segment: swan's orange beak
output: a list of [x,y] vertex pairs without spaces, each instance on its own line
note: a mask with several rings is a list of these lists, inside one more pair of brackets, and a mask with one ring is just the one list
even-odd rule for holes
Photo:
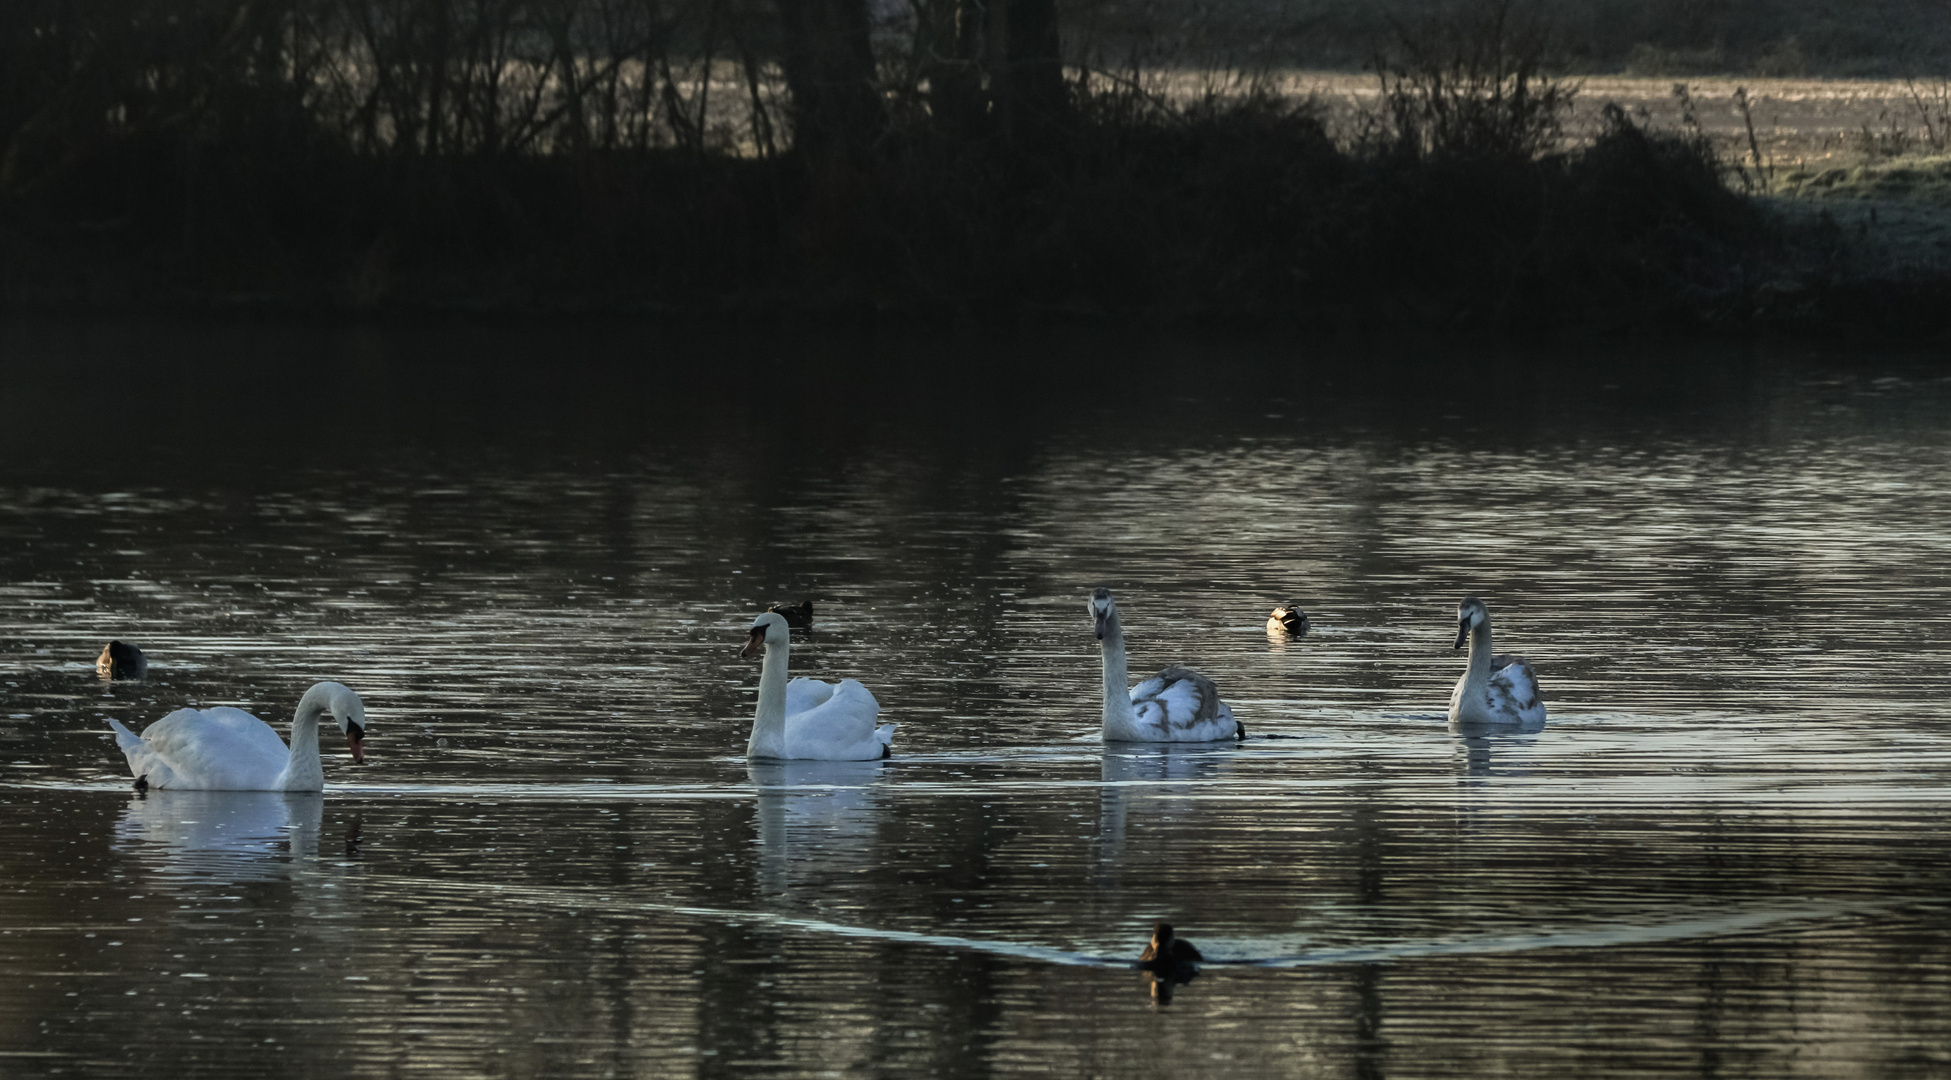
[[347,740],[354,764],[364,765],[365,761],[363,750],[363,731],[355,725],[347,733]]
[[764,648],[766,632],[766,628],[761,626],[752,628],[748,641],[739,654],[741,658],[748,659],[757,654]]

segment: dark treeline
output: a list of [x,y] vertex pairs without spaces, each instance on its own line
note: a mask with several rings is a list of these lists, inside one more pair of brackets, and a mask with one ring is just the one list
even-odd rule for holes
[[1549,75],[1546,28],[1498,0],[1396,32],[1381,60],[1382,107],[1354,130],[1330,131],[1317,107],[1245,78],[1170,92],[1137,68],[1108,72],[1065,56],[1063,14],[1051,0],[922,0],[896,11],[857,0],[18,0],[0,7],[0,285],[11,308],[222,306],[335,309],[608,310],[698,313],[889,311],[939,319],[1047,312],[1298,319],[1354,324],[1461,321],[1512,324],[1716,319],[1749,311],[1773,242],[1701,139],[1650,131],[1614,109],[1599,132],[1568,140],[1562,126],[1572,89]]

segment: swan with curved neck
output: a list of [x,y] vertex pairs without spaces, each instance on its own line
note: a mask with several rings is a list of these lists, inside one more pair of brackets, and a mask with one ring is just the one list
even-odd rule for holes
[[844,679],[835,685],[808,678],[788,679],[790,632],[785,617],[770,611],[759,615],[750,628],[749,639],[739,655],[746,658],[763,651],[763,658],[757,704],[747,748],[747,758],[779,760],[869,760],[891,756],[891,740],[897,724],[877,725],[879,706],[872,694],[858,680]]
[[1468,663],[1453,692],[1448,715],[1451,726],[1542,727],[1547,717],[1535,674],[1527,660],[1515,656],[1493,655],[1491,627],[1487,607],[1477,596],[1467,596],[1458,608],[1458,632],[1454,647],[1460,649],[1469,643]]
[[1102,737],[1107,741],[1148,742],[1207,742],[1245,738],[1244,726],[1236,721],[1211,680],[1182,666],[1170,666],[1135,686],[1130,686],[1124,634],[1115,601],[1107,588],[1097,588],[1089,602],[1102,652],[1103,692]]
[[303,792],[320,791],[325,786],[318,730],[323,717],[331,716],[344,733],[355,764],[364,764],[365,717],[362,700],[350,689],[336,682],[319,682],[308,689],[299,702],[293,719],[289,747],[268,724],[237,708],[181,709],[152,724],[139,736],[112,718],[108,722],[138,784],[153,789],[232,790]]

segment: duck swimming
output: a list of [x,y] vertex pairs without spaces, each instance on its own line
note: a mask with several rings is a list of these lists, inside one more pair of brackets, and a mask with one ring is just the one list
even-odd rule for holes
[[1162,921],[1155,924],[1152,939],[1140,957],[1140,965],[1173,966],[1203,962],[1203,955],[1192,943],[1176,936],[1173,927],[1168,923]]
[[111,679],[142,679],[146,677],[147,660],[140,649],[135,646],[112,639],[102,650],[96,662],[96,669],[99,677]]
[[1289,601],[1286,605],[1274,607],[1267,621],[1267,629],[1271,632],[1279,631],[1293,637],[1305,636],[1311,627],[1308,618],[1297,602]]
[[786,621],[789,627],[795,629],[810,629],[813,621],[813,604],[809,599],[797,605],[771,604],[767,610],[781,615]]
[[1204,960],[1199,950],[1189,942],[1176,937],[1171,925],[1162,921],[1155,924],[1151,941],[1140,957],[1138,967],[1149,973],[1150,994],[1161,1006],[1170,1004],[1175,988],[1190,983],[1199,974],[1198,963]]

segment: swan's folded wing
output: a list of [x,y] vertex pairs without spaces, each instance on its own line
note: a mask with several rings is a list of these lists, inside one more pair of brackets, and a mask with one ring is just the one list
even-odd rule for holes
[[834,685],[815,679],[802,677],[790,680],[787,685],[785,712],[788,717],[814,709],[830,700],[836,689]]
[[1527,723],[1542,722],[1545,718],[1545,709],[1535,673],[1527,661],[1521,658],[1501,656],[1493,659],[1493,673],[1489,681],[1490,692],[1499,712],[1508,711]]
[[288,747],[272,728],[248,712],[230,707],[216,707],[208,710],[180,709],[145,729],[142,737],[147,744],[165,754],[174,755],[193,745],[222,745],[225,750],[277,759],[281,766],[288,756]]
[[1221,703],[1216,685],[1209,679],[1189,669],[1175,666],[1164,669],[1157,675],[1134,686],[1131,691],[1132,702],[1141,727],[1160,741],[1206,741],[1233,737],[1234,729],[1230,714]]
[[289,763],[289,749],[269,726],[238,709],[219,708],[205,711],[182,708],[151,725],[141,734],[145,749],[174,772],[175,782],[162,786],[151,776],[153,786],[193,787],[208,790],[262,790]]
[[787,752],[792,758],[838,760],[864,760],[881,756],[884,743],[875,733],[879,707],[871,692],[856,680],[844,679],[836,686],[828,700],[812,709],[787,718]]

